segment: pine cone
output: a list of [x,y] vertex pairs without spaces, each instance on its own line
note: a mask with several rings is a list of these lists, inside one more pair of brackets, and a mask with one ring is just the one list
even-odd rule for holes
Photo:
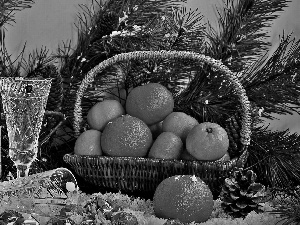
[[236,218],[241,217],[245,217],[249,213],[254,210],[258,212],[259,210],[259,205],[265,198],[265,194],[266,194],[264,185],[259,183],[255,183],[257,176],[252,170],[244,170],[241,168],[233,172],[233,176],[225,179],[225,183],[222,188],[222,191],[220,197],[222,203],[221,205],[225,212],[232,216]]

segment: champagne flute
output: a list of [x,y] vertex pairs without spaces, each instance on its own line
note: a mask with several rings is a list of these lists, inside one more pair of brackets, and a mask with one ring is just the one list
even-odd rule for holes
[[9,155],[17,169],[17,178],[27,176],[32,162],[37,158],[38,148],[38,141],[49,93],[50,91],[52,79],[30,79],[18,77],[15,78],[9,77],[0,78],[0,88],[3,107],[6,118],[6,122],[9,139]]

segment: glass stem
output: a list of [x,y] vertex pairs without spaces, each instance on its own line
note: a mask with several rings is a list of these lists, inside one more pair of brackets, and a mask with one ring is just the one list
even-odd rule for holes
[[17,178],[24,177],[28,176],[29,172],[29,166],[27,165],[18,165],[17,168]]

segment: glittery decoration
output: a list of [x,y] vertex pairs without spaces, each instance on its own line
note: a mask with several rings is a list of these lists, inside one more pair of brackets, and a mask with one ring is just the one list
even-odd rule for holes
[[68,187],[72,191],[77,191],[78,189],[77,182],[74,176],[68,169],[62,168],[58,168],[53,170],[24,177],[0,183],[0,209],[9,209],[11,206],[12,210],[17,208],[19,212],[23,212],[30,213],[35,212],[39,214],[48,216],[59,214],[60,210],[66,205],[68,191]]
[[114,225],[138,225],[138,222],[136,217],[130,213],[124,212],[119,212],[112,216],[111,220],[111,224]]

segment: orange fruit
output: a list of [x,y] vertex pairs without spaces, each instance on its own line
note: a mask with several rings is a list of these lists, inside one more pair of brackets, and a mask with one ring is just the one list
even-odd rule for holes
[[102,134],[101,139],[101,143],[102,149],[105,154],[109,156],[132,157],[142,157],[146,156],[153,142],[152,138],[152,134],[148,126],[141,120],[135,117],[128,115],[124,115],[117,118],[107,124]]
[[162,122],[164,121],[161,121],[157,123],[150,126],[149,127],[152,133],[153,139],[156,139],[162,132]]
[[169,114],[173,111],[174,105],[174,101],[173,97],[171,93],[167,88],[160,84],[156,83],[149,83],[144,85],[133,88],[129,94],[126,101],[126,112],[130,115],[138,118],[145,122],[148,125],[152,125],[161,121]]
[[104,101],[96,103],[89,111],[87,115],[87,121],[91,129],[100,130],[98,131],[103,131],[107,123],[116,118],[121,116],[121,115],[125,114],[125,111],[123,107],[119,101],[115,100],[104,100]]
[[153,199],[153,204],[155,215],[158,217],[168,219],[177,219],[184,223],[190,223],[194,221],[197,223],[205,222],[209,219],[213,210],[213,196],[208,186],[198,177],[191,175],[176,175],[171,177],[167,178],[160,183],[156,189]]
[[184,143],[185,141],[187,136],[189,132],[195,125],[199,124],[197,120],[194,118],[190,116],[185,113],[181,112],[172,112],[163,120],[162,129],[165,132],[172,132],[181,138]]
[[217,160],[224,156],[228,149],[229,145],[229,141],[227,133],[224,128],[217,124],[216,123],[204,122],[193,127],[189,133],[186,139],[186,148],[189,153],[194,157],[199,160],[205,160],[212,161]]
[[170,132],[162,132],[157,138],[150,149],[148,156],[150,158],[170,159],[176,159],[179,157],[182,150],[183,144],[180,138],[176,135]]
[[97,130],[87,130],[80,134],[75,143],[74,152],[74,154],[79,155],[102,155],[101,142],[101,132]]

